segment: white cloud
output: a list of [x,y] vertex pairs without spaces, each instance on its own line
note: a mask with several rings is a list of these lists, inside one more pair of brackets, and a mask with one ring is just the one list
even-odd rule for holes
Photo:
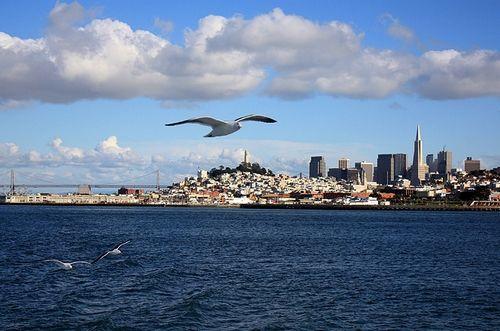
[[61,138],[57,138],[52,141],[51,145],[63,158],[80,160],[84,158],[84,152],[82,149],[74,147],[66,147],[62,145],[63,142]]
[[12,143],[0,143],[0,161],[3,163],[7,163],[11,158],[16,157],[18,156],[19,152],[19,148],[16,144]]
[[[382,98],[395,93],[416,93],[424,97],[436,99],[500,96],[498,59],[500,55],[497,51],[480,50],[466,53],[457,50],[445,51],[429,51],[421,57],[389,50],[363,47],[363,33],[356,32],[351,25],[336,21],[320,23],[295,15],[286,14],[280,8],[247,20],[240,16],[226,17],[209,15],[199,20],[197,28],[185,30],[184,45],[173,45],[168,39],[143,30],[133,30],[127,23],[110,19],[91,19],[92,14],[76,2],[69,4],[57,2],[49,17],[49,24],[45,35],[38,39],[23,39],[0,32],[0,99],[10,102],[39,101],[53,103],[65,103],[85,99],[109,98],[122,99],[146,97],[171,102],[188,102],[237,97],[256,90],[264,84],[265,94],[288,99],[302,98],[317,94],[355,98]],[[390,15],[385,17],[391,35],[407,41],[416,39],[413,32]],[[168,28],[166,21],[157,20],[156,24]]]
[[[317,154],[325,156],[330,167],[341,156],[349,155],[356,159],[364,159],[368,155],[375,155],[373,146],[360,144],[317,144],[291,141],[271,140],[208,140],[201,144],[199,140],[186,140],[172,141],[167,146],[163,143],[156,144],[149,142],[146,149],[136,145],[134,148],[121,146],[116,136],[111,136],[99,142],[95,148],[83,148],[66,145],[62,139],[56,138],[49,144],[50,150],[44,152],[35,150],[23,151],[14,143],[0,143],[0,174],[11,168],[36,174],[46,171],[54,173],[56,182],[71,182],[114,183],[137,177],[160,169],[163,174],[163,182],[169,183],[196,174],[197,169],[209,170],[221,166],[235,167],[242,161],[245,148],[250,153],[250,162],[256,162],[277,173],[285,173],[296,175],[301,172],[307,173],[309,157]],[[154,183],[154,177],[148,179],[149,183]],[[7,181],[0,178],[0,183]],[[136,149],[143,150],[137,154]]]
[[74,2],[70,4],[64,3],[58,1],[54,7],[51,11],[49,15],[50,22],[52,26],[57,28],[62,29],[70,28],[73,24],[78,22],[84,20],[87,15],[85,8],[77,2]]
[[410,28],[405,26],[400,23],[398,19],[394,17],[388,13],[386,13],[381,16],[381,22],[387,25],[387,33],[393,37],[407,42],[412,42],[416,41],[416,37],[414,33]]
[[29,106],[32,103],[27,101],[11,100],[0,99],[0,111],[4,110],[8,110],[22,108]]
[[200,26],[197,30],[186,33],[186,47],[177,46],[162,38],[143,30],[133,30],[126,23],[109,19],[95,19],[83,26],[71,25],[84,16],[79,5],[58,3],[50,15],[51,24],[46,36],[37,40],[17,38],[0,32],[0,98],[18,100],[39,100],[47,102],[70,102],[82,99],[109,98],[123,99],[143,96],[159,99],[208,99],[238,96],[256,87],[265,76],[264,71],[253,66],[247,55],[236,52],[206,52],[204,44],[206,38],[216,33],[217,22],[221,22],[221,17],[208,17],[200,21]]
[[13,143],[0,143],[0,161],[2,161],[2,166],[18,166],[22,167],[37,166],[57,167],[64,166],[112,167],[120,168],[133,167],[140,167],[146,164],[145,159],[133,151],[128,147],[123,147],[119,146],[116,136],[111,136],[102,141],[93,149],[86,150],[78,147],[65,146],[62,138],[56,138],[48,145],[52,148],[49,152],[45,153],[33,150],[23,153],[17,145]]
[[155,17],[154,23],[155,27],[157,27],[162,33],[167,34],[172,31],[174,26],[173,22],[165,20],[163,20],[157,17],[156,19]]
[[453,49],[440,51],[430,51],[423,54],[421,62],[422,72],[416,83],[416,88],[419,94],[425,97],[433,99],[451,99],[468,98],[486,96],[500,96],[500,53],[494,51],[480,50],[469,52],[461,52]]
[[96,147],[96,151],[106,155],[112,155],[123,156],[131,153],[131,149],[129,148],[124,148],[119,146],[118,144],[118,140],[116,136],[111,136],[106,139],[99,143],[100,144]]
[[334,21],[324,24],[318,24],[299,16],[285,14],[281,9],[277,8],[270,13],[258,16],[248,21],[238,16],[224,20],[219,32],[208,39],[209,50],[220,51],[234,50],[249,53],[256,63],[263,65],[272,65],[277,71],[283,71],[310,67],[312,62],[318,65],[327,65],[337,60],[351,56],[359,51],[362,37],[354,32],[351,26],[340,22]]
[[[307,175],[309,158],[313,155],[324,155],[328,167],[335,167],[339,158],[349,155],[351,160],[375,159],[376,153],[375,146],[365,144],[322,144],[292,141],[268,140],[240,140],[212,141],[203,144],[196,140],[171,141],[169,145],[148,143],[152,149],[138,153],[133,148],[120,146],[117,137],[111,136],[98,143],[96,147],[87,149],[78,147],[66,146],[62,139],[56,138],[50,143],[51,149],[47,152],[33,150],[23,151],[16,143],[0,143],[0,179],[0,183],[8,183],[9,169],[13,168],[20,173],[19,181],[23,183],[36,182],[41,178],[57,183],[142,183],[155,184],[154,170],[161,169],[163,184],[177,181],[187,176],[195,176],[198,169],[208,170],[222,166],[236,167],[243,159],[244,148],[248,150],[251,162],[257,162],[262,166],[275,172],[296,175],[300,173]],[[481,158],[483,166],[490,168],[500,164],[500,157],[493,155],[483,156]],[[28,171],[33,177],[25,177]],[[140,177],[148,173],[150,177]]]

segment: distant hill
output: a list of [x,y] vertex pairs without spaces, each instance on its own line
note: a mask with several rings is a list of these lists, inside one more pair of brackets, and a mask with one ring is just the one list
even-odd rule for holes
[[215,178],[219,177],[223,174],[230,173],[243,172],[247,172],[259,174],[263,175],[274,176],[274,173],[270,170],[260,166],[258,163],[242,163],[235,168],[224,167],[222,165],[218,168],[212,168],[208,173],[210,177]]

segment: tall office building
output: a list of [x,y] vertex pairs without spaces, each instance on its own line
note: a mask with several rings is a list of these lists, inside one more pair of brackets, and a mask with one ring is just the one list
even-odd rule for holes
[[394,159],[393,154],[379,154],[377,160],[377,183],[387,185],[394,181]]
[[426,157],[426,164],[430,167],[433,162],[434,162],[434,154],[427,154]]
[[434,158],[434,154],[427,154],[426,159],[426,163],[429,169],[429,172],[436,172],[437,170],[437,162]]
[[434,158],[434,154],[428,154],[426,157],[426,165],[428,166],[429,172],[435,173],[436,171],[437,173],[437,165],[438,161],[437,158]]
[[355,168],[359,169],[364,171],[366,177],[366,181],[369,182],[373,182],[374,178],[374,167],[373,163],[363,161],[361,162],[356,162],[355,164]]
[[447,174],[451,173],[452,165],[452,152],[443,150],[438,153],[437,164],[437,170],[440,175],[447,175]]
[[310,178],[319,177],[325,177],[326,175],[326,164],[323,156],[312,156],[309,165],[309,176]]
[[393,155],[394,161],[394,179],[398,178],[399,175],[403,178],[407,178],[407,155],[402,153],[398,153]]
[[473,160],[472,157],[467,157],[467,158],[464,162],[464,168],[465,172],[470,173],[468,172],[476,171],[480,170],[480,160]]
[[420,185],[423,180],[425,180],[426,173],[428,172],[428,167],[423,161],[423,151],[421,135],[420,128],[421,127],[417,126],[417,130],[416,137],[414,144],[414,149],[413,162],[411,170],[411,184],[415,186]]
[[341,169],[348,169],[349,167],[349,159],[345,158],[342,158],[338,160],[338,167]]

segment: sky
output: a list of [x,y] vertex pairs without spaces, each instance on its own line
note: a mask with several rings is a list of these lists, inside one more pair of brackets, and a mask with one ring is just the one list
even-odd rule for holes
[[[20,0],[13,2],[0,2],[0,184],[9,182],[9,171],[14,168],[20,183],[114,183],[129,182],[154,183],[154,176],[140,177],[160,168],[163,185],[196,174],[197,169],[238,165],[246,148],[252,160],[275,171],[291,174],[307,173],[310,155],[325,155],[327,167],[336,167],[339,157],[376,162],[377,153],[406,153],[411,161],[416,125],[421,125],[424,153],[436,153],[444,148],[453,152],[453,166],[461,168],[467,155],[479,159],[486,168],[500,167],[500,51],[500,3],[496,1],[232,1],[93,1],[65,2]],[[227,137],[203,138],[210,128],[194,125],[164,127],[165,123],[201,116],[231,120],[252,113],[270,116],[279,121],[274,124],[246,122],[241,130]]]

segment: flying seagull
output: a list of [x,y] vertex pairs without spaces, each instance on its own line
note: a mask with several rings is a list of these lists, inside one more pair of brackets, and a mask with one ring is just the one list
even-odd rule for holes
[[92,261],[92,263],[95,263],[102,259],[108,255],[117,255],[122,253],[120,250],[121,246],[122,246],[130,242],[130,240],[128,240],[126,241],[116,245],[113,249],[102,254]]
[[232,121],[224,121],[216,119],[209,117],[204,117],[194,118],[178,122],[166,124],[164,125],[169,126],[174,126],[183,124],[192,123],[199,124],[212,127],[212,131],[203,137],[212,137],[223,136],[228,135],[237,131],[241,128],[240,122],[247,121],[255,121],[267,123],[275,123],[276,121],[274,119],[260,115],[248,115],[246,116],[240,117]]
[[55,259],[48,259],[43,261],[48,262],[53,262],[55,263],[63,269],[68,270],[69,270],[73,269],[73,264],[91,264],[90,262],[84,261],[65,262]]

